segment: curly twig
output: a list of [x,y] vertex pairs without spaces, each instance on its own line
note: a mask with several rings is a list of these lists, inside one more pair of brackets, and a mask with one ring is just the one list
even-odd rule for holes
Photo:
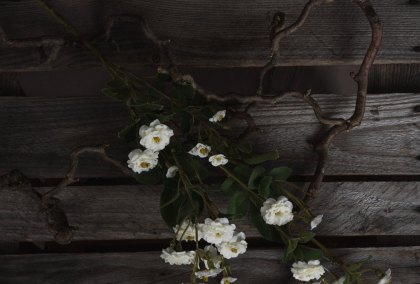
[[42,55],[46,54],[45,64],[49,64],[54,61],[57,57],[60,50],[67,43],[64,39],[56,37],[41,37],[37,38],[17,39],[9,39],[7,35],[0,25],[0,45],[3,45],[7,47],[14,48],[32,48],[30,47],[42,48],[43,53]]
[[132,177],[135,174],[117,160],[108,156],[105,151],[107,145],[100,145],[98,146],[83,146],[76,149],[70,154],[70,164],[66,175],[57,186],[40,196],[43,210],[42,211],[46,213],[46,218],[47,224],[50,230],[54,235],[55,241],[61,244],[69,244],[72,240],[75,227],[70,226],[65,213],[59,205],[59,200],[53,197],[59,192],[65,189],[69,185],[78,181],[78,178],[75,176],[79,161],[80,155],[87,153],[93,153],[98,155],[105,161],[109,162],[119,169],[125,174]]
[[[327,0],[309,0],[303,9],[300,15],[296,21],[291,25],[285,28],[281,28],[284,26],[284,14],[276,13],[273,20],[274,26],[270,35],[272,39],[271,54],[270,59],[263,68],[260,73],[259,78],[259,83],[257,91],[257,95],[263,95],[263,91],[264,79],[266,75],[278,62],[280,54],[280,43],[281,39],[282,39],[298,30],[304,23],[309,15],[312,8],[316,6],[329,1]],[[275,33],[273,36],[273,32]]]
[[336,125],[329,129],[324,138],[315,146],[318,154],[318,164],[315,173],[315,178],[309,187],[305,199],[311,198],[318,189],[319,189],[325,173],[328,157],[329,148],[334,138],[342,132],[351,130],[351,129],[360,125],[364,116],[366,101],[368,82],[368,77],[369,71],[372,66],[380,47],[382,36],[382,24],[372,5],[369,0],[353,0],[361,9],[368,20],[372,31],[372,37],[371,42],[357,74],[351,74],[358,86],[356,104],[353,115],[344,123]]

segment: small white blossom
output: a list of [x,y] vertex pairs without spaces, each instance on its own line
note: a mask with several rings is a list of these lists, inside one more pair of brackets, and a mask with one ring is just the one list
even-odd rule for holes
[[151,150],[147,149],[143,151],[139,149],[136,149],[132,151],[128,154],[129,160],[127,161],[128,167],[132,169],[134,172],[139,173],[146,172],[155,167],[158,163],[158,152],[155,152]]
[[164,259],[165,263],[169,263],[171,265],[185,265],[192,264],[194,260],[195,256],[195,251],[186,251],[178,252],[174,251],[171,247],[166,249],[162,250],[161,258]]
[[317,216],[312,220],[310,224],[311,226],[311,230],[315,229],[322,221],[323,215],[319,215]]
[[209,277],[214,277],[221,273],[224,270],[220,268],[216,268],[214,269],[209,269],[196,272],[195,273],[196,277],[200,279],[202,279],[206,282],[207,282]]
[[210,269],[210,267],[209,262],[211,262],[213,264],[214,268],[220,268],[222,260],[222,259],[221,255],[219,255],[217,250],[214,246],[210,245],[209,245],[204,248],[204,258],[202,258],[203,263],[204,262],[206,269]]
[[220,110],[222,111],[215,112],[217,113],[212,116],[214,117],[209,118],[209,121],[215,123],[215,122],[219,122],[225,118],[226,114],[226,110]]
[[385,273],[385,274],[380,280],[378,283],[379,284],[390,284],[391,282],[391,271],[389,268]]
[[270,198],[266,200],[260,210],[263,218],[266,223],[272,225],[276,225],[280,226],[288,223],[293,220],[293,215],[292,211],[293,209],[293,205],[285,196],[280,196],[277,200]]
[[241,254],[245,253],[247,248],[247,243],[245,240],[245,234],[242,232],[235,235],[227,242],[222,242],[221,244],[217,245],[217,247],[221,255],[227,259],[234,258]]
[[342,276],[342,277],[332,283],[333,284],[344,284],[345,278],[345,276]]
[[320,265],[320,260],[312,260],[308,262],[299,261],[294,263],[293,264],[291,270],[295,279],[302,281],[309,281],[314,279],[318,280],[325,272],[324,266]]
[[222,278],[220,283],[223,284],[230,284],[234,282],[236,282],[237,278],[229,277],[225,277],[223,278]]
[[204,223],[202,227],[203,239],[209,243],[218,245],[223,242],[228,242],[233,237],[234,231],[236,227],[234,224],[229,224],[228,218],[218,218],[214,220],[207,218]]
[[194,156],[199,156],[200,158],[204,158],[208,156],[211,150],[211,147],[207,145],[201,143],[197,143],[197,145],[191,149],[188,153]]
[[[181,226],[177,225],[173,228],[174,232],[177,233],[176,239],[179,241],[195,241],[196,233],[196,231],[195,224],[188,220],[184,220]],[[198,240],[201,240],[202,236],[201,228],[202,224],[197,224],[197,230]]]
[[172,166],[170,167],[169,167],[166,174],[166,178],[171,178],[175,177],[175,176],[179,169],[177,166]]
[[161,123],[157,118],[155,121],[151,122],[149,126],[145,125],[141,126],[139,130],[139,134],[141,138],[140,144],[146,148],[155,151],[159,151],[164,149],[169,143],[171,138],[174,134],[173,130],[166,125]]
[[228,159],[222,154],[216,154],[218,155],[214,155],[209,158],[209,162],[214,166],[216,167],[222,165],[224,165],[228,163]]

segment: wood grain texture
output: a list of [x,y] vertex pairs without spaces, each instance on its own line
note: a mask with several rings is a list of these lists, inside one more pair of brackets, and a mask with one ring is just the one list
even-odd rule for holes
[[[129,121],[123,104],[101,97],[65,98],[22,98],[2,97],[0,103],[0,173],[5,173],[16,168],[31,178],[61,178],[68,167],[69,152],[81,145],[106,143],[111,145],[110,153],[122,161],[127,160],[127,153],[138,145],[129,145],[117,139],[117,134]],[[420,94],[380,94],[368,96],[366,118],[361,126],[336,138],[330,153],[331,158],[327,171],[328,175],[418,175],[420,171],[420,113],[415,111],[415,106],[420,105]],[[296,99],[287,99],[278,106],[262,105],[254,108],[252,112],[256,123],[263,132],[254,136],[254,143],[258,151],[277,149],[280,153],[280,159],[277,164],[290,166],[296,175],[312,174],[316,160],[312,144],[325,130],[317,121],[310,107]],[[314,95],[327,114],[346,117],[353,112],[354,96],[322,95]],[[121,173],[117,170],[94,157],[88,156],[81,159],[79,177],[121,177]],[[238,130],[242,123],[235,123],[234,128]]]
[[[183,0],[179,1],[157,0],[138,1],[130,0],[120,1],[114,0],[105,2],[97,0],[72,1],[56,0],[51,3],[71,22],[81,30],[87,37],[96,39],[96,44],[111,60],[128,67],[152,65],[152,54],[156,52],[140,33],[137,23],[124,23],[116,26],[112,34],[112,41],[106,44],[98,35],[102,34],[104,24],[108,16],[118,14],[133,14],[143,16],[158,36],[163,39],[170,39],[177,63],[181,65],[214,67],[219,66],[262,66],[268,58],[270,50],[269,33],[271,19],[275,12],[280,11],[285,12],[287,24],[291,24],[297,17],[306,1],[302,0],[264,1],[209,1],[203,0],[195,1]],[[370,39],[370,32],[368,24],[357,7],[348,0],[336,0],[333,4],[316,7],[303,28],[283,42],[281,52],[282,56],[281,65],[359,64]],[[413,49],[420,44],[420,11],[417,6],[409,5],[409,1],[389,0],[374,0],[374,5],[384,24],[384,41],[376,63],[420,63],[420,56]],[[3,1],[0,5],[0,23],[10,38],[23,38],[47,35],[63,36],[68,38],[68,34],[46,12],[42,10],[35,0],[28,1]],[[77,44],[66,46],[61,50],[57,59],[50,65],[44,64],[47,52],[28,48],[17,50],[4,49],[0,54],[0,71],[18,71],[97,67],[98,63],[84,48]]]
[[[420,235],[420,182],[344,182],[340,183],[324,183],[319,195],[309,204],[316,214],[324,214],[324,220],[316,231],[323,236],[414,235]],[[170,229],[164,224],[159,212],[159,199],[162,186],[80,186],[71,187],[60,193],[57,197],[69,220],[70,225],[79,227],[74,236],[74,240],[117,240],[140,239],[170,239],[174,236]],[[29,241],[33,242],[52,241],[51,235],[46,228],[44,217],[39,210],[39,202],[32,191],[2,189],[0,193],[0,241]],[[235,221],[239,229],[244,231],[249,238],[259,237],[259,235],[247,219]],[[214,200],[223,208],[228,201],[224,198],[219,196]],[[38,188],[37,191],[44,191],[48,188]]]
[[376,65],[370,74],[369,79],[369,92],[374,93],[381,93],[404,92],[411,92],[416,90],[420,90],[420,65],[416,64],[390,64],[388,65]]
[[[190,266],[172,266],[163,263],[159,256],[160,252],[140,252],[133,253],[52,254],[40,255],[8,255],[0,256],[0,282],[13,284],[24,283],[58,283],[62,284],[69,283],[87,284],[94,283],[134,283],[151,284],[166,283],[171,284],[189,281]],[[370,255],[374,258],[367,266],[385,270],[391,267],[394,284],[417,284],[420,278],[420,247],[408,247],[406,248],[391,248],[337,249],[332,252],[350,262],[358,261]],[[239,278],[238,282],[246,284],[256,283],[260,284],[277,283],[299,283],[294,281],[288,267],[280,262],[281,250],[273,249],[271,250],[251,250],[230,262],[233,275]],[[215,279],[210,279],[210,284],[221,283]]]

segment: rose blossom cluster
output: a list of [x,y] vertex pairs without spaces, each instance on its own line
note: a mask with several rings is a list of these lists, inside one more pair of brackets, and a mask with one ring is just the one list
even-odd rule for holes
[[[197,241],[204,240],[210,244],[197,251],[185,251],[177,252],[171,248],[163,249],[161,257],[167,263],[172,265],[197,264],[197,268],[201,269],[198,264],[200,261],[204,264],[204,268],[194,273],[196,277],[205,281],[210,277],[215,277],[224,271],[223,259],[229,259],[237,257],[241,254],[245,253],[247,249],[247,243],[243,232],[235,233],[236,225],[230,224],[227,218],[220,218],[214,219],[206,218],[204,223],[194,224],[189,220],[187,220],[173,228],[178,241]],[[223,275],[225,276],[221,281],[222,284],[235,282],[238,279]],[[198,259],[196,258],[198,254]]]
[[[282,226],[292,221],[294,217],[293,212],[293,205],[285,196],[281,196],[276,199],[270,198],[266,200],[260,210],[262,217],[267,224],[271,225]],[[312,260],[308,262],[300,261],[293,263],[291,270],[295,279],[302,281],[310,281],[316,279],[316,280],[320,279],[325,272],[325,268],[321,265],[319,260]],[[311,225],[311,229],[316,228],[322,220],[322,215],[319,215],[312,220]]]
[[[146,125],[142,125],[139,130],[140,139],[140,143],[145,149],[144,151],[140,149],[136,149],[130,152],[128,156],[129,160],[127,161],[128,165],[134,172],[138,173],[147,172],[155,167],[158,163],[159,151],[163,150],[170,142],[170,139],[174,134],[173,130],[166,125],[161,123],[157,118],[148,126]],[[175,176],[178,168],[174,166],[168,169],[166,176],[171,177]]]

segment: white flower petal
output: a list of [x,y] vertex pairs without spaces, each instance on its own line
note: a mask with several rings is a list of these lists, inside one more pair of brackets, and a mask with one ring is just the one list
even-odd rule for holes
[[177,166],[172,166],[170,167],[169,167],[166,174],[166,178],[171,178],[175,177],[175,176],[179,169]]
[[219,122],[225,118],[226,114],[226,110],[222,110],[217,112],[215,112],[217,113],[212,116],[214,117],[209,118],[209,121],[214,123]]
[[234,231],[236,227],[234,224],[229,224],[228,218],[219,218],[214,220],[207,218],[202,226],[203,239],[209,243],[218,245],[223,242],[227,242],[233,237]]
[[209,158],[209,162],[214,166],[216,167],[219,166],[224,165],[228,163],[228,159],[222,154],[216,154],[218,155],[214,155]]
[[321,277],[325,272],[324,266],[320,265],[320,260],[312,260],[308,262],[307,262],[300,261],[293,263],[291,270],[292,273],[294,278],[301,281],[319,280]]
[[199,156],[200,158],[204,158],[208,156],[211,150],[211,147],[207,145],[201,143],[197,143],[197,145],[191,149],[188,153],[194,156]]
[[170,139],[174,134],[173,130],[166,125],[160,123],[160,121],[156,119],[155,121],[151,122],[149,126],[144,125],[140,127],[139,132],[140,138],[141,136],[140,144],[146,148],[154,151],[158,151],[162,150],[170,143]]
[[319,215],[317,216],[312,220],[310,224],[311,226],[311,230],[315,229],[322,221],[323,215]]
[[168,248],[163,250],[162,249],[162,253],[160,257],[166,262],[164,263],[168,263],[171,265],[185,265],[192,264],[194,260],[195,256],[195,251],[188,251],[177,252],[172,249],[173,248]]
[[379,284],[390,284],[392,279],[391,275],[391,271],[389,268],[385,273],[385,274],[380,280],[378,283]]
[[237,278],[229,277],[225,277],[223,278],[222,278],[220,283],[223,284],[230,284],[234,282],[236,282]]
[[293,205],[285,196],[280,196],[277,200],[270,198],[266,200],[260,210],[261,211],[261,215],[266,223],[270,225],[274,225],[281,226],[286,224],[293,220],[293,215],[292,211],[293,209]]
[[232,237],[228,242],[224,242],[220,243],[217,247],[221,255],[227,259],[235,258],[236,257],[240,254],[242,254],[246,252],[247,248],[247,243],[245,240],[245,235],[242,231]]
[[[195,241],[196,237],[196,231],[195,224],[188,220],[184,220],[182,224],[180,225],[176,225],[173,229],[175,233],[177,233],[176,239],[179,241]],[[198,240],[201,240],[202,236],[202,224],[197,224],[197,230]]]
[[139,149],[136,149],[132,151],[128,154],[129,160],[127,161],[128,167],[132,169],[134,172],[139,173],[146,172],[154,168],[158,163],[158,152],[155,152],[151,150],[147,149],[143,151]]

